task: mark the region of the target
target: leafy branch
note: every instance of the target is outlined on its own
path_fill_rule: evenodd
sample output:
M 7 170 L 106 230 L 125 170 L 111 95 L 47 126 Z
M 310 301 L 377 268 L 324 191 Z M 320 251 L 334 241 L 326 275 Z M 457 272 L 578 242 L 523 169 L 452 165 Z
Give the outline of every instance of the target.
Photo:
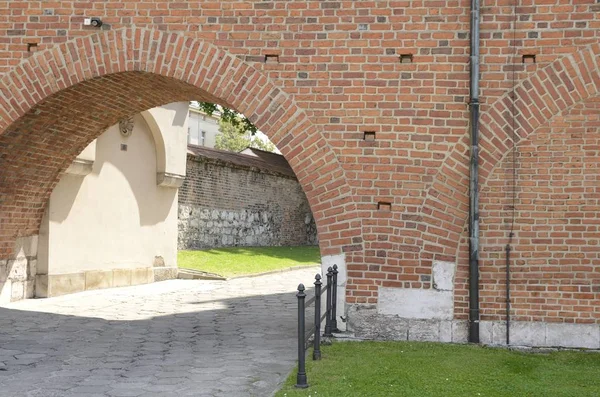
M 195 102 L 193 106 L 197 104 L 197 107 L 203 112 L 211 116 L 215 113 L 219 113 L 221 120 L 231 124 L 238 130 L 244 132 L 250 132 L 253 136 L 259 129 L 245 116 L 231 109 L 222 107 L 216 104 L 208 102 Z

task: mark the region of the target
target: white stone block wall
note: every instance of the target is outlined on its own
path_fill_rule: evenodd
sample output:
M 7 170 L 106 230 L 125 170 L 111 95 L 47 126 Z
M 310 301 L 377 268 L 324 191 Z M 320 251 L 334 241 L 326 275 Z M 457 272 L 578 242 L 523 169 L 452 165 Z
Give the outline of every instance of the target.
M 13 258 L 5 260 L 0 260 L 0 304 L 33 297 L 35 293 L 35 279 L 37 264 L 37 254 L 38 236 L 31 236 L 18 239 L 15 246 Z

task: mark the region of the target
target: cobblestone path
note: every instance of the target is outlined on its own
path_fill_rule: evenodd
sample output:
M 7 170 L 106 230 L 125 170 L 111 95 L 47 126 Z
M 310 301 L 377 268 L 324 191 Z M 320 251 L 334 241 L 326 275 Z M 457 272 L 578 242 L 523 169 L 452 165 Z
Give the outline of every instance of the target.
M 296 305 L 294 293 L 299 281 L 309 286 L 319 268 L 315 267 L 253 278 L 236 279 L 229 282 L 173 280 L 141 286 L 86 292 L 56 298 L 20 301 L 0 307 L 0 396 L 37 396 L 41 397 L 98 396 L 269 396 L 279 387 L 294 366 L 296 354 Z

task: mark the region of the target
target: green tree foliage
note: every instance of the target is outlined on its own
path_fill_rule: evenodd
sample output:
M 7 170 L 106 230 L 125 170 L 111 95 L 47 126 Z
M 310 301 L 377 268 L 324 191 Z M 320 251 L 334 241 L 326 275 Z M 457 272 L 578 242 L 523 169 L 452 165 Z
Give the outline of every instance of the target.
M 248 135 L 239 124 L 235 125 L 229 121 L 221 119 L 219 123 L 219 130 L 221 133 L 216 136 L 215 144 L 215 148 L 218 149 L 236 152 L 243 150 L 249 146 L 250 142 Z
M 249 147 L 271 152 L 274 152 L 276 148 L 271 142 L 266 142 L 255 136 L 253 136 L 251 132 L 244 130 L 243 122 L 235 124 L 228 120 L 221 118 L 219 128 L 221 133 L 216 136 L 215 148 L 235 152 L 239 152 Z
M 207 102 L 193 102 L 192 105 L 197 106 L 200 110 L 209 115 L 212 115 L 216 112 L 220 113 L 221 119 L 226 121 L 230 123 L 236 127 L 241 127 L 241 131 L 248 132 L 252 135 L 256 134 L 258 130 L 256 126 L 250 122 L 250 121 L 247 117 L 240 114 L 232 109 L 222 107 L 213 103 Z
M 275 146 L 272 142 L 263 140 L 258 138 L 259 137 L 254 137 L 250 143 L 250 147 L 261 150 L 269 152 L 273 152 L 277 151 Z

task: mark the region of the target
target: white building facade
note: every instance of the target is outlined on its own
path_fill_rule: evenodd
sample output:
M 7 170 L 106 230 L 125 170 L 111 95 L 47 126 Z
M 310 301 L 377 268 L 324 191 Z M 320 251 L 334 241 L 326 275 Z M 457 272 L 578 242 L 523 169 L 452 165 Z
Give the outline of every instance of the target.
M 177 277 L 177 213 L 178 189 L 185 177 L 188 123 L 188 101 L 166 105 L 143 112 L 111 127 L 88 146 L 65 172 L 51 195 L 41 227 L 38 243 L 34 297 L 47 297 L 93 289 L 133 285 Z
M 216 141 L 216 136 L 220 133 L 219 128 L 219 115 L 208 115 L 194 107 L 190 106 L 189 110 L 188 131 L 188 139 L 187 143 L 191 145 L 203 146 L 214 149 Z

